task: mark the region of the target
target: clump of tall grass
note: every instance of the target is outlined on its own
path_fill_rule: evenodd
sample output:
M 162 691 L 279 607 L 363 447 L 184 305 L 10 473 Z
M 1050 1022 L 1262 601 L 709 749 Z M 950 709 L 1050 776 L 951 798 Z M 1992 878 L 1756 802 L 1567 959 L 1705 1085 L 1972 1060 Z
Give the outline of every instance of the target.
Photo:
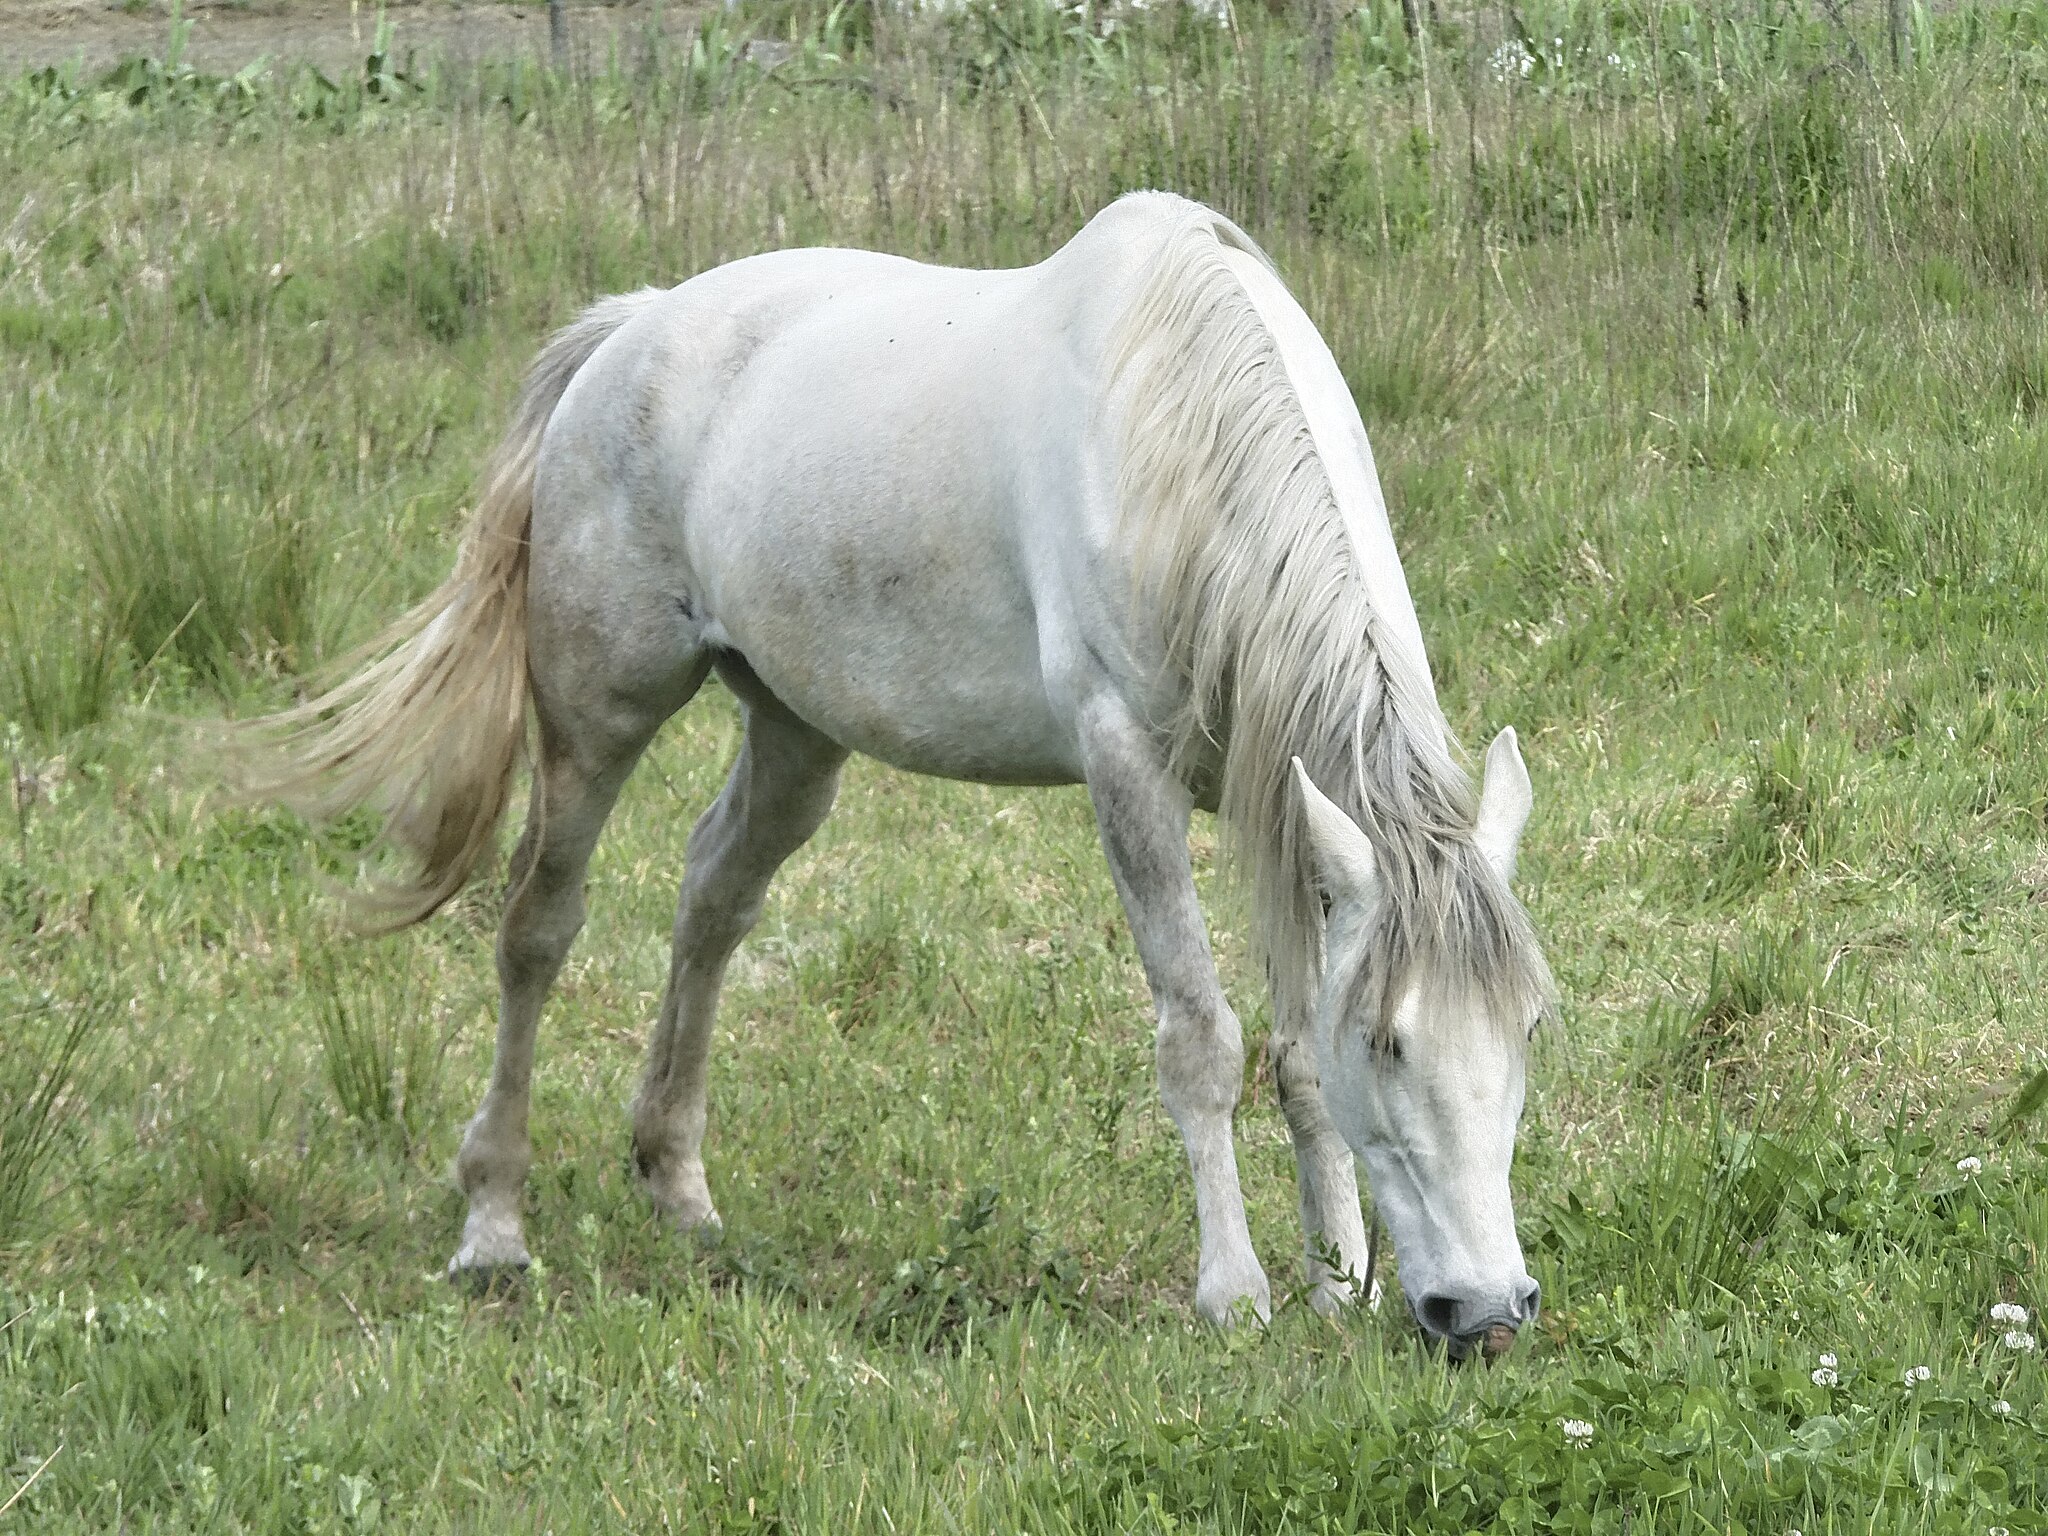
M 1381 290 L 1349 313 L 1337 313 L 1328 328 L 1333 347 L 1345 361 L 1347 382 L 1365 420 L 1381 430 L 1411 424 L 1453 423 L 1468 414 L 1494 384 L 1486 367 L 1492 340 L 1464 296 Z
M 1645 1142 L 1629 1149 L 1629 1173 L 1604 1206 L 1589 1205 L 1574 1192 L 1536 1218 L 1534 1247 L 1550 1251 L 1563 1273 L 1565 1306 L 1620 1287 L 1640 1306 L 1724 1307 L 1747 1300 L 1751 1280 L 1785 1217 L 1799 1207 L 1829 1154 L 1830 1139 L 1840 1128 L 1824 1076 L 1816 1069 L 1744 1106 L 1734 1105 L 1705 1070 L 1695 1087 L 1667 1084 Z
M 111 620 L 103 603 L 58 604 L 45 595 L 39 601 L 0 585 L 0 720 L 13 721 L 42 743 L 49 744 L 104 719 L 125 692 L 129 659 L 121 627 Z
M 1709 852 L 1704 895 L 1711 901 L 1733 901 L 1749 895 L 1783 874 L 1821 869 L 1833 854 L 1842 829 L 1842 801 L 1847 778 L 1831 745 L 1797 727 L 1771 741 L 1751 747 L 1747 790 L 1732 810 L 1717 845 Z
M 1909 466 L 1860 460 L 1840 466 L 1808 504 L 1808 514 L 1819 538 L 1845 576 L 1882 589 L 1912 591 L 1931 585 L 1964 586 L 1978 576 L 1985 560 L 1986 527 L 1970 495 L 1965 472 L 1945 463 Z M 2024 404 L 2027 377 L 2025 353 L 2014 353 L 2015 368 L 2009 382 L 2015 404 Z
M 886 902 L 840 929 L 830 950 L 800 957 L 796 969 L 797 987 L 809 1005 L 820 1008 L 842 1034 L 852 1035 L 879 1023 L 930 1017 L 938 1006 L 944 968 L 941 948 L 928 936 L 909 930 L 898 907 Z
M 51 1167 L 62 1149 L 79 1078 L 115 1009 L 110 999 L 88 998 L 66 1002 L 46 1001 L 0 1019 L 0 1245 L 12 1244 L 24 1236 L 30 1217 L 43 1202 Z
M 375 956 L 352 952 L 345 956 L 323 955 L 308 968 L 308 983 L 317 993 L 319 1034 L 325 1078 L 344 1117 L 372 1140 L 392 1140 L 403 1153 L 417 1149 L 438 1123 L 441 1115 L 443 1070 L 454 1027 L 435 1028 L 429 991 L 408 968 L 381 965 Z
M 1778 1010 L 1808 1014 L 1856 1007 L 1868 978 L 1854 951 L 1842 945 L 1827 943 L 1800 925 L 1783 932 L 1764 924 L 1743 933 L 1731 948 L 1716 948 L 1711 960 L 1706 990 L 1695 1011 L 1695 1028 L 1723 1032 L 1740 1023 Z
M 361 1197 L 333 1173 L 336 1163 L 347 1156 L 347 1142 L 318 1118 L 303 1116 L 305 1102 L 294 1080 L 246 1073 L 247 1080 L 234 1080 L 214 1103 L 187 1114 L 174 1141 L 180 1211 L 252 1262 L 303 1263 L 297 1256 L 309 1233 L 334 1231 L 350 1221 L 352 1202 Z
M 1743 930 L 1732 943 L 1712 949 L 1704 988 L 1695 995 L 1664 999 L 1654 1006 L 1636 1035 L 1636 1069 L 1645 1081 L 1662 1085 L 1691 1085 L 1718 1068 L 1749 1072 L 1767 1047 L 1758 1027 L 1780 1021 L 1801 1023 L 1860 1015 L 1868 1005 L 1871 975 L 1861 956 L 1847 944 L 1826 941 L 1800 924 L 1786 929 L 1764 921 Z
M 441 343 L 456 342 L 476 325 L 489 295 L 489 270 L 485 243 L 444 234 L 432 228 L 394 227 L 367 244 L 362 257 L 368 295 L 411 317 L 424 334 Z
M 122 464 L 84 511 L 80 526 L 85 553 L 105 610 L 141 667 L 169 658 L 211 686 L 231 687 L 248 664 L 289 672 L 310 659 L 315 632 L 317 587 L 324 551 L 312 520 L 300 511 L 294 489 L 261 469 L 218 477 L 197 463 L 181 441 L 165 433 Z

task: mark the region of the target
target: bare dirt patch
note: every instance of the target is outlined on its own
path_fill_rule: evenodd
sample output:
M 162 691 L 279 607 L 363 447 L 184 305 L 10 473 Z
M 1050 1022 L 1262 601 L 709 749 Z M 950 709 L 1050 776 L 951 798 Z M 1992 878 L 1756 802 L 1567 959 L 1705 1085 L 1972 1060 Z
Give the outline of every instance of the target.
M 203 0 L 183 8 L 192 25 L 183 57 L 192 67 L 211 73 L 232 73 L 261 57 L 284 63 L 309 62 L 331 74 L 358 69 L 376 37 L 377 6 L 348 0 Z M 169 41 L 170 9 L 159 0 L 140 5 L 119 0 L 0 0 L 0 75 L 78 60 L 87 72 L 101 70 L 135 53 L 162 57 Z M 394 28 L 394 51 L 461 64 L 487 58 L 545 57 L 550 49 L 546 3 L 512 4 L 497 0 L 401 0 L 386 7 Z M 653 27 L 678 36 L 694 26 L 695 5 L 644 3 L 570 6 L 571 60 L 602 61 L 615 49 L 630 51 L 643 45 Z

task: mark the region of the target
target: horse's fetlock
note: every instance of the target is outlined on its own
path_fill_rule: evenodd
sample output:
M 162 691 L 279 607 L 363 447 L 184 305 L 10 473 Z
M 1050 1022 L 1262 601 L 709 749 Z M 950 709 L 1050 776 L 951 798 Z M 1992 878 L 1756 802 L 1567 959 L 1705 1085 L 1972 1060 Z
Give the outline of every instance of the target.
M 454 1169 L 456 1182 L 465 1194 L 475 1199 L 489 1192 L 510 1189 L 515 1191 L 523 1184 L 530 1162 L 530 1152 L 522 1136 L 516 1139 L 496 1131 L 479 1120 L 472 1123 L 456 1155 Z

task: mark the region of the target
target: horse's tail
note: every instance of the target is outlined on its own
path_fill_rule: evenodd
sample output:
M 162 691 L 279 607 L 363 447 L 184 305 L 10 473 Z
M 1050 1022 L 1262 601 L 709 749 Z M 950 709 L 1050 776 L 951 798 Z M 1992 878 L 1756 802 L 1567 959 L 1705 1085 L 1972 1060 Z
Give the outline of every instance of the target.
M 379 883 L 358 899 L 369 927 L 397 929 L 426 918 L 459 891 L 492 846 L 526 749 L 528 670 L 526 604 L 534 478 L 543 433 L 570 381 L 605 340 L 659 294 L 651 289 L 601 300 L 550 339 L 530 369 L 509 429 L 490 459 L 479 501 L 463 538 L 453 572 L 428 598 L 336 668 L 349 674 L 306 703 L 241 726 L 240 798 L 284 804 L 316 820 L 331 820 L 368 805 L 384 812 L 384 840 L 411 856 L 405 876 Z

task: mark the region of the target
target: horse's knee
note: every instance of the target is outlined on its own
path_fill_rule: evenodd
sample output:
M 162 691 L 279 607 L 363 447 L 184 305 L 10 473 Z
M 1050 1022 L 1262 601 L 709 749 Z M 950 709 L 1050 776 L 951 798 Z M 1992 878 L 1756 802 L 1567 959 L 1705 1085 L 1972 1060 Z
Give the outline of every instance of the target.
M 1235 1109 L 1240 1093 L 1244 1059 L 1242 1033 L 1236 1016 L 1219 999 L 1213 1003 L 1162 1007 L 1156 1042 L 1156 1059 L 1162 1102 L 1177 1121 L 1186 1115 L 1228 1115 Z
M 1281 1038 L 1277 1031 L 1268 1047 L 1269 1066 L 1277 1092 L 1283 1101 L 1306 1093 L 1319 1091 L 1319 1075 L 1313 1055 L 1304 1042 Z
M 1323 1101 L 1323 1075 L 1315 1060 L 1315 1050 L 1307 1040 L 1275 1040 L 1270 1049 L 1275 1094 L 1295 1144 L 1307 1147 L 1337 1140 L 1337 1129 Z

